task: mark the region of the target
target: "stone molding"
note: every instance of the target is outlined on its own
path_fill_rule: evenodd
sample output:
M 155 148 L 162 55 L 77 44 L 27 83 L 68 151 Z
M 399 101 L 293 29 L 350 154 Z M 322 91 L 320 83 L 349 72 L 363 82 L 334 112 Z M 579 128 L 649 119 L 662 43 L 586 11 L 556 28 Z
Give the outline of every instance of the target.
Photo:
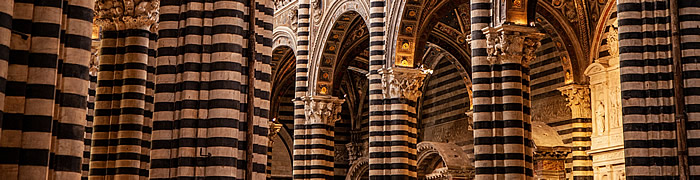
M 528 63 L 536 59 L 535 50 L 542 44 L 539 42 L 545 35 L 537 32 L 537 29 L 530 27 L 514 25 L 502 25 L 497 27 L 487 27 L 482 30 L 487 38 L 487 49 L 488 59 L 491 64 L 514 63 L 519 63 L 529 67 Z
M 567 104 L 566 104 L 571 110 L 572 114 L 572 118 L 591 118 L 591 101 L 590 90 L 588 86 L 575 84 L 571 84 L 558 88 L 557 88 L 565 98 L 566 96 Z
M 391 67 L 389 68 L 384 68 L 379 70 L 379 74 L 382 75 L 382 89 L 384 93 L 384 98 L 404 98 L 412 101 L 416 101 L 422 94 L 421 89 L 422 84 L 423 86 L 424 80 L 427 75 L 432 73 L 432 70 L 422 68 L 422 67 L 416 69 L 396 67 Z
M 98 0 L 95 5 L 95 23 L 107 30 L 113 30 L 117 29 L 121 30 L 128 29 L 142 29 L 149 30 L 150 26 L 157 22 L 159 13 L 160 0 Z
M 306 96 L 300 98 L 300 101 L 304 103 L 304 110 L 306 118 L 306 124 L 319 124 L 334 125 L 336 121 L 340 120 L 340 113 L 342 109 L 342 105 L 345 101 L 344 99 L 340 99 L 336 97 L 328 96 Z

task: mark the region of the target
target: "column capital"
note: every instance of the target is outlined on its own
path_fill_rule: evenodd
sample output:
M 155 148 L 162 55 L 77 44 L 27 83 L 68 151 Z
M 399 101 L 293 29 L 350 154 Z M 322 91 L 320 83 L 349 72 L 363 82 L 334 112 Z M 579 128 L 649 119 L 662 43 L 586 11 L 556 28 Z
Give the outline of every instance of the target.
M 482 29 L 487 39 L 487 47 L 488 59 L 491 64 L 512 63 L 519 63 L 528 66 L 528 64 L 536 58 L 535 51 L 541 44 L 539 41 L 544 37 L 544 34 L 537 32 L 537 29 L 531 27 L 516 25 L 501 25 L 497 27 L 489 27 Z
M 426 69 L 421 67 L 416 69 L 408 68 L 395 67 L 386 68 L 380 69 L 378 73 L 382 76 L 382 89 L 384 93 L 384 98 L 405 98 L 410 100 L 415 101 L 422 95 L 421 88 L 424 79 L 427 75 L 432 73 L 432 70 Z
M 150 26 L 156 22 L 158 18 L 159 2 L 161 0 L 98 0 L 95 5 L 95 13 L 96 11 L 95 23 L 107 30 L 126 29 L 140 29 L 149 30 Z
M 572 118 L 591 118 L 591 105 L 590 90 L 588 86 L 576 84 L 570 84 L 556 89 L 562 93 L 562 95 L 566 97 L 567 103 L 567 107 L 571 108 L 572 114 Z
M 281 129 L 283 125 L 274 121 L 269 121 L 269 128 L 268 137 L 270 141 L 272 141 L 274 136 L 278 134 Z
M 303 96 L 305 97 L 300 97 L 300 101 L 304 103 L 304 110 L 307 124 L 319 124 L 334 125 L 336 121 L 340 120 L 339 114 L 342 109 L 342 105 L 345 101 L 344 99 L 340 99 L 336 97 L 328 96 Z

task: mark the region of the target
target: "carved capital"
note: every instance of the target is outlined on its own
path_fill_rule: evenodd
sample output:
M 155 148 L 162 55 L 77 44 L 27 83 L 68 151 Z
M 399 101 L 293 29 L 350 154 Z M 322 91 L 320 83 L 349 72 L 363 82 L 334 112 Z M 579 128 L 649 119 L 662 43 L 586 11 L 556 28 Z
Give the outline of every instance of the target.
M 496 27 L 488 27 L 483 29 L 485 35 L 487 39 L 487 47 L 488 59 L 491 64 L 512 63 L 520 63 L 526 66 L 536 58 L 535 51 L 541 44 L 540 41 L 544 35 L 538 32 L 535 28 L 523 26 L 511 25 L 503 25 Z
M 95 5 L 95 16 L 96 20 L 95 23 L 109 30 L 116 29 L 143 29 L 148 30 L 148 28 L 158 20 L 159 0 L 98 0 Z
M 326 96 L 306 96 L 299 99 L 303 102 L 305 111 L 306 119 L 306 124 L 321 124 L 334 125 L 336 121 L 340 120 L 340 113 L 342 109 L 342 105 L 345 101 L 344 99 L 340 99 L 336 97 Z
M 379 69 L 379 74 L 382 75 L 382 86 L 385 98 L 405 98 L 409 100 L 416 101 L 422 94 L 420 87 L 423 85 L 423 81 L 427 74 L 432 73 L 432 70 L 424 69 L 422 67 L 418 69 L 413 69 L 396 67 Z
M 572 113 L 572 118 L 591 118 L 591 105 L 590 90 L 587 86 L 575 84 L 571 84 L 558 88 L 558 89 L 566 99 L 568 101 L 567 106 L 571 109 Z
M 281 129 L 281 128 L 283 125 L 274 121 L 269 121 L 269 127 L 268 138 L 272 141 L 274 136 L 278 134 Z

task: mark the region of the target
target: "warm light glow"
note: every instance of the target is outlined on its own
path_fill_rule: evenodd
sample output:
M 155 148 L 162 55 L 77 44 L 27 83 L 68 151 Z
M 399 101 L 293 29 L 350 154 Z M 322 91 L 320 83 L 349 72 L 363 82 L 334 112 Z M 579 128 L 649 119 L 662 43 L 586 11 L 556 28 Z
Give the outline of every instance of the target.
M 322 95 L 326 95 L 327 93 L 327 88 L 326 87 L 322 87 L 320 91 L 320 92 Z

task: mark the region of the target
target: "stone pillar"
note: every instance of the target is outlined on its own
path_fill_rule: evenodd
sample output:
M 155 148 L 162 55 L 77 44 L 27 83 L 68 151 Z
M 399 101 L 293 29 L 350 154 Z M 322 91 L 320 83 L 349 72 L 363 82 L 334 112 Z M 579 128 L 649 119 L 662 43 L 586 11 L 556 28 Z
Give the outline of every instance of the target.
M 269 124 L 268 140 L 267 149 L 267 159 L 266 172 L 266 176 L 267 180 L 271 180 L 272 160 L 273 146 L 275 137 L 279 132 L 281 129 L 283 125 L 279 123 L 273 122 L 275 121 L 270 121 Z
M 423 94 L 420 90 L 424 79 L 430 70 L 395 67 L 391 68 L 380 69 L 378 73 L 382 78 L 383 106 L 384 112 L 382 121 L 371 120 L 370 125 L 370 177 L 384 179 L 389 178 L 414 179 L 417 177 L 416 168 L 417 158 L 416 160 L 417 150 L 416 151 L 417 137 L 416 107 L 417 99 Z M 373 172 L 371 171 L 377 169 L 381 169 L 383 173 Z
M 92 154 L 90 168 L 90 179 L 106 179 L 117 178 L 136 179 L 148 177 L 149 163 L 150 159 L 147 152 L 150 147 L 150 134 L 143 132 L 150 132 L 151 127 L 147 121 L 147 96 L 152 96 L 153 91 L 147 91 L 148 74 L 149 60 L 148 50 L 150 46 L 151 27 L 156 21 L 158 14 L 159 0 L 142 1 L 135 5 L 134 1 L 101 0 L 96 3 L 96 23 L 103 28 L 102 49 L 99 65 L 97 96 L 96 102 Z M 143 148 L 147 148 L 145 155 Z
M 503 25 L 496 27 L 488 27 L 483 29 L 486 39 L 486 51 L 488 58 L 473 63 L 474 121 L 476 179 L 531 179 L 533 175 L 533 142 L 531 136 L 529 69 L 528 63 L 535 58 L 534 52 L 540 45 L 539 41 L 543 35 L 537 32 L 536 28 L 514 25 Z
M 328 96 L 305 96 L 300 98 L 299 102 L 294 102 L 303 104 L 306 119 L 301 123 L 295 123 L 294 152 L 294 160 L 295 168 L 294 179 L 332 179 L 334 175 L 334 132 L 335 122 L 340 120 L 340 112 L 342 109 L 342 104 L 346 100 Z M 305 164 L 302 169 L 296 164 Z
M 558 89 L 566 99 L 568 101 L 567 105 L 571 110 L 572 114 L 571 121 L 572 151 L 571 155 L 572 163 L 572 173 L 573 179 L 593 179 L 592 158 L 587 152 L 591 147 L 591 130 L 592 126 L 591 119 L 591 110 L 590 91 L 587 85 L 569 84 Z

